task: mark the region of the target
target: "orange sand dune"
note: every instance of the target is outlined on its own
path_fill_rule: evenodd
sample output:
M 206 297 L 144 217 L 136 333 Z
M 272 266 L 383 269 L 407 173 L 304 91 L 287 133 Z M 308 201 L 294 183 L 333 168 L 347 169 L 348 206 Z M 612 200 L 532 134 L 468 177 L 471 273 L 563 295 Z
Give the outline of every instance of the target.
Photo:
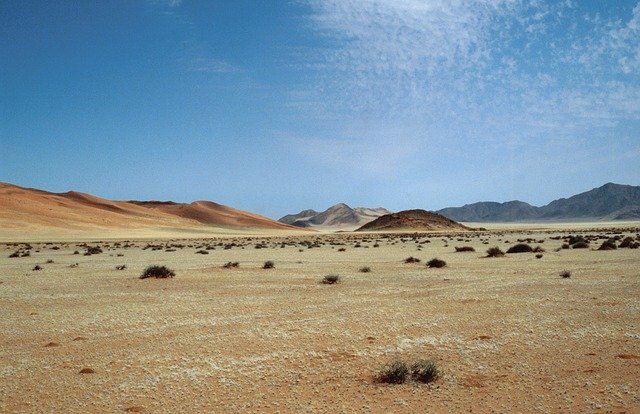
M 300 229 L 258 215 L 208 201 L 198 201 L 188 204 L 168 202 L 114 201 L 79 192 L 53 193 L 35 189 L 25 188 L 5 183 L 0 183 L 0 230 L 23 230 L 27 233 L 46 229 L 87 230 L 118 228 L 134 229 L 155 228 L 190 229 L 195 230 L 213 227 L 232 230 L 253 229 L 296 230 Z

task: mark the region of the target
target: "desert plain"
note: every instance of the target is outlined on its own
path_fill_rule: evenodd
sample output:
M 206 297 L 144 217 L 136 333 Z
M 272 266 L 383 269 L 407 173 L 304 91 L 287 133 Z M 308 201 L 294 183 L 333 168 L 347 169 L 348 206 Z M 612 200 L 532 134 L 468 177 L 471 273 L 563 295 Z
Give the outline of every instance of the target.
M 136 238 L 122 237 L 2 242 L 0 255 L 0 412 L 327 412 L 400 413 L 427 412 L 586 412 L 627 413 L 640 412 L 640 249 L 596 250 L 606 238 L 639 237 L 640 224 L 615 227 L 558 225 L 511 228 L 506 224 L 485 231 L 453 233 L 286 233 L 195 238 Z M 441 374 L 433 383 L 384 384 L 375 380 L 383 366 L 393 360 L 411 361 L 431 358 Z M 496 246 L 505 251 L 520 241 L 544 249 L 543 253 L 517 253 L 495 258 L 485 257 L 487 248 Z M 148 265 L 166 265 L 177 275 L 166 279 L 138 279 Z M 571 234 L 590 238 L 590 247 L 582 249 L 562 248 Z M 446 261 L 444 268 L 428 268 L 424 264 L 434 257 Z M 339 284 L 319 283 L 326 274 L 340 275 Z M 103 253 L 84 255 L 90 246 L 99 246 Z M 455 252 L 461 246 L 472 246 L 476 252 Z M 419 263 L 404 263 L 409 256 L 420 259 Z M 29 256 L 9 258 L 16 250 Z M 273 261 L 274 268 L 263 269 L 265 261 Z M 222 267 L 229 262 L 238 262 L 238 267 Z

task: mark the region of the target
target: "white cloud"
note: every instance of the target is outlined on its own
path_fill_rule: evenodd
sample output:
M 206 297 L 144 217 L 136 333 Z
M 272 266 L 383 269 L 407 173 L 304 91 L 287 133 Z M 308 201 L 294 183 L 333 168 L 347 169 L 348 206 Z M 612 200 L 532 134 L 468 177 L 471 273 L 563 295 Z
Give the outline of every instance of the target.
M 578 24 L 585 24 L 574 2 L 507 0 L 436 0 L 430 1 L 308 0 L 314 12 L 311 21 L 315 30 L 332 41 L 335 46 L 324 50 L 316 84 L 296 95 L 305 97 L 304 105 L 325 117 L 333 112 L 337 119 L 374 119 L 381 126 L 403 126 L 406 130 L 414 123 L 413 138 L 436 140 L 434 136 L 425 137 L 421 129 L 424 121 L 470 125 L 467 136 L 479 137 L 478 130 L 492 131 L 502 124 L 509 125 L 510 131 L 504 139 L 515 139 L 548 133 L 576 133 L 593 128 L 610 128 L 621 120 L 638 117 L 638 82 L 615 83 L 605 58 L 615 57 L 621 72 L 636 73 L 640 62 L 640 5 L 636 6 L 630 19 L 613 23 L 597 17 L 587 23 L 598 26 L 596 31 L 581 31 Z M 596 73 L 584 66 L 595 60 L 603 61 L 602 73 Z

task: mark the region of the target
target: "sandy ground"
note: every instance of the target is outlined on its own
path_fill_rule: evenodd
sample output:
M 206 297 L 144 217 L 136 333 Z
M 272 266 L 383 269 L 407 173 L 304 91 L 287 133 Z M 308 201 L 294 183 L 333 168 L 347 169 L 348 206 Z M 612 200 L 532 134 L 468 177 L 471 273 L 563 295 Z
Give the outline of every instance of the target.
M 496 231 L 480 236 L 392 236 L 351 234 L 286 237 L 155 241 L 151 244 L 181 244 L 185 246 L 143 250 L 148 241 L 90 243 L 103 246 L 103 254 L 83 256 L 84 249 L 74 242 L 33 243 L 30 257 L 7 258 L 22 246 L 0 244 L 0 412 L 408 412 L 640 412 L 640 249 L 594 250 L 601 242 L 591 242 L 591 249 L 557 250 L 564 241 L 550 239 L 568 232 L 504 233 Z M 372 379 L 384 364 L 396 358 L 408 361 L 426 357 L 435 360 L 443 375 L 433 384 L 377 384 Z M 502 258 L 483 258 L 486 248 L 499 245 L 504 251 L 519 239 L 531 237 L 547 251 L 538 260 L 533 253 L 510 254 Z M 178 274 L 172 279 L 137 279 L 145 267 L 152 264 L 168 265 Z M 321 285 L 320 278 L 330 273 L 342 275 L 341 284 Z M 427 269 L 424 262 L 434 257 L 446 260 L 447 268 Z M 454 246 L 474 246 L 476 253 L 456 253 Z M 409 255 L 422 259 L 421 264 L 402 263 Z M 221 268 L 228 261 L 239 261 L 239 269 Z M 274 260 L 276 269 L 261 269 L 265 260 Z M 572 272 L 568 280 L 558 276 L 564 269 Z M 358 272 L 361 266 L 371 266 L 371 273 Z M 205 256 L 194 252 L 212 246 Z M 625 231 L 635 237 L 640 228 Z M 43 270 L 31 270 L 38 263 Z

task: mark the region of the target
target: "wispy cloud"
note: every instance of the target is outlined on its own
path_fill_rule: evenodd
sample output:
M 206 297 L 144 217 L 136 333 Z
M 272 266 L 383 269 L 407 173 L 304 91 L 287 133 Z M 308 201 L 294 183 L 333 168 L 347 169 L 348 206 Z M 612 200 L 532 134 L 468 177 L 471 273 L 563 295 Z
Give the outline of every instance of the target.
M 236 73 L 241 72 L 241 69 L 227 61 L 219 59 L 213 58 L 207 58 L 199 57 L 193 59 L 192 65 L 190 69 L 192 71 L 198 72 L 217 73 L 221 74 L 224 73 Z
M 638 80 L 640 65 L 640 5 L 636 5 L 628 19 L 612 21 L 584 17 L 575 1 L 474 0 L 468 1 L 435 0 L 427 2 L 418 0 L 390 1 L 364 0 L 308 0 L 313 12 L 310 20 L 313 29 L 334 46 L 325 48 L 317 65 L 317 82 L 291 95 L 301 99 L 291 103 L 326 120 L 333 115 L 337 122 L 360 122 L 363 135 L 388 128 L 403 129 L 405 142 L 439 145 L 454 140 L 463 143 L 500 140 L 511 144 L 529 140 L 582 139 L 597 130 L 611 129 L 624 120 L 640 120 L 640 86 Z M 352 140 L 347 134 L 334 127 L 334 138 L 327 137 L 328 147 L 333 147 L 332 139 Z M 388 141 L 400 145 L 404 142 L 391 135 Z M 315 148 L 320 149 L 317 138 L 309 138 Z M 618 73 L 628 77 L 620 80 Z M 597 62 L 600 70 L 592 69 Z

